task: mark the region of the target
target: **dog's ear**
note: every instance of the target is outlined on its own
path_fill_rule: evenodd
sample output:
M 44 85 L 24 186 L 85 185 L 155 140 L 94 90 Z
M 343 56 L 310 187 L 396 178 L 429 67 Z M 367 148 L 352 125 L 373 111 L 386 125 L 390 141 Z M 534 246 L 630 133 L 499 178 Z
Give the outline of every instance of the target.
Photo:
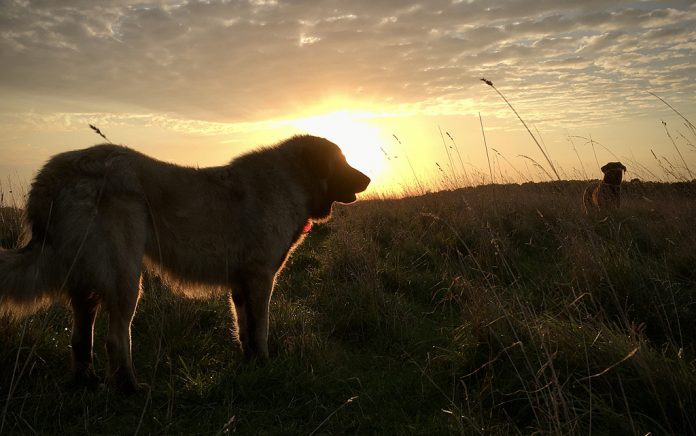
M 335 164 L 333 151 L 328 147 L 316 141 L 310 141 L 303 147 L 303 159 L 308 170 L 316 179 L 328 179 L 333 171 L 333 167 Z
M 623 172 L 627 172 L 625 171 L 627 170 L 625 166 L 619 162 L 620 163 L 618 163 L 620 167 L 623 171 Z
M 610 169 L 611 165 L 611 163 L 608 163 L 601 167 L 601 171 L 604 173 L 605 173 Z

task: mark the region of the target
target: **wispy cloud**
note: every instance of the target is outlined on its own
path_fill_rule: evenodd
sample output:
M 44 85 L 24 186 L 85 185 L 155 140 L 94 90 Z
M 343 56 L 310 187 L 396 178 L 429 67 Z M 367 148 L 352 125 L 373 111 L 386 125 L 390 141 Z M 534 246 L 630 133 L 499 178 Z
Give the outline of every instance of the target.
M 693 69 L 684 66 L 696 61 L 696 7 L 690 2 L 591 1 L 427 2 L 403 6 L 402 2 L 215 2 L 45 2 L 39 4 L 9 0 L 0 6 L 0 88 L 65 99 L 96 100 L 142 108 L 142 113 L 162 113 L 185 119 L 244 122 L 282 116 L 331 92 L 394 105 L 413 105 L 430 110 L 462 110 L 456 101 L 481 96 L 481 105 L 487 101 L 476 79 L 481 76 L 491 77 L 502 87 L 539 91 L 544 104 L 577 99 L 577 95 L 609 100 L 627 90 L 613 85 L 628 80 L 634 92 L 655 91 L 665 93 L 676 103 L 692 104 L 696 81 Z M 597 104 L 584 104 L 582 99 L 574 107 L 574 115 L 597 116 Z M 606 114 L 615 115 L 631 111 L 616 98 Z M 0 104 L 3 111 L 12 110 L 5 104 Z

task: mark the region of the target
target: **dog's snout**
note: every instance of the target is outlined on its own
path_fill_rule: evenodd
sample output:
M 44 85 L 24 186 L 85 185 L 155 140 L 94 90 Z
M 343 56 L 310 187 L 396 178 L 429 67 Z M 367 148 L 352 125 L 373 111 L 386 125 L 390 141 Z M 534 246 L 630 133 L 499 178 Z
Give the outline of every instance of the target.
M 358 170 L 353 168 L 353 172 L 354 172 L 353 176 L 355 188 L 357 193 L 365 191 L 370 184 L 371 180 L 367 175 Z
M 371 179 L 366 175 L 360 172 L 361 180 L 361 191 L 364 191 L 369 185 L 371 181 Z

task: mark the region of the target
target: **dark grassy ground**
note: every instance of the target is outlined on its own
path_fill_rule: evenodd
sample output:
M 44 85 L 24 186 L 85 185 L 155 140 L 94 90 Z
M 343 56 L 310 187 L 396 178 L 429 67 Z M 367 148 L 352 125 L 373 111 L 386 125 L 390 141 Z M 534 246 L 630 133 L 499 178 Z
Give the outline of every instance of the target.
M 579 213 L 583 182 L 554 183 L 480 187 L 398 200 L 372 200 L 337 209 L 332 222 L 315 228 L 279 278 L 272 304 L 271 362 L 265 365 L 244 364 L 231 341 L 231 320 L 225 298 L 199 302 L 172 296 L 155 278 L 145 277 L 145 291 L 133 327 L 134 360 L 140 379 L 151 387 L 141 395 L 124 398 L 109 388 L 96 393 L 68 390 L 70 318 L 66 311 L 58 307 L 20 322 L 0 320 L 0 415 L 2 434 L 430 434 L 696 434 L 696 184 L 626 184 L 624 208 L 611 215 L 584 216 Z M 99 317 L 96 332 L 96 369 L 104 373 L 104 320 Z M 11 209 L 5 209 L 2 240 L 6 247 L 16 236 Z

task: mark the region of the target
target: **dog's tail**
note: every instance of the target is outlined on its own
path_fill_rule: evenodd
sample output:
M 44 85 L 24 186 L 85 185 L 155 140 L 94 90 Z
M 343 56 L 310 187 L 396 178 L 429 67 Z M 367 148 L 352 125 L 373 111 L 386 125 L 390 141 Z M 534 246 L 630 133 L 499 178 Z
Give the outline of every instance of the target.
M 33 240 L 23 248 L 17 249 L 0 249 L 0 315 L 8 315 L 18 318 L 34 313 L 50 303 L 58 286 L 55 280 L 55 266 L 50 263 L 50 253 L 53 249 Z

